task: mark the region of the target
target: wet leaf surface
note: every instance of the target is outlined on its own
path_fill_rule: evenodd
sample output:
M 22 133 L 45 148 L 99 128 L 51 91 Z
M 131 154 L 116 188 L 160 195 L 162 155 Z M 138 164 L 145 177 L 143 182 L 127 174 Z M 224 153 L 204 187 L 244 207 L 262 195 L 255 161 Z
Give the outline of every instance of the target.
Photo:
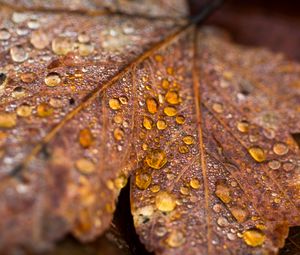
M 0 215 L 4 220 L 0 224 L 1 237 L 0 250 L 2 255 L 25 251 L 43 253 L 51 251 L 57 242 L 69 233 L 82 243 L 94 240 L 110 227 L 120 190 L 125 187 L 130 175 L 131 195 L 131 210 L 136 231 L 147 250 L 156 254 L 274 254 L 283 246 L 290 227 L 299 225 L 300 190 L 299 149 L 294 135 L 300 133 L 299 108 L 299 64 L 290 61 L 281 54 L 274 54 L 265 49 L 241 47 L 230 42 L 224 33 L 212 28 L 197 29 L 193 23 L 183 18 L 188 13 L 184 1 L 168 1 L 144 0 L 143 4 L 132 1 L 1 1 L 0 12 L 1 22 L 0 39 L 0 94 L 1 98 L 0 113 Z M 107 241 L 104 237 L 95 244 L 80 246 L 71 238 L 59 244 L 55 253 L 75 251 L 79 254 L 96 254 Z M 118 253 L 117 248 L 107 245 L 108 254 Z

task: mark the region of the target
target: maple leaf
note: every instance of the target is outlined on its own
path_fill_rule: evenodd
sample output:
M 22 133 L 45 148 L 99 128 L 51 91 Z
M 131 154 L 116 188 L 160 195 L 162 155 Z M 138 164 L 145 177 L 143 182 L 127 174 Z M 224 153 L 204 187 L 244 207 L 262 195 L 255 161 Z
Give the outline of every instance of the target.
M 289 227 L 299 225 L 299 149 L 290 134 L 299 132 L 299 109 L 291 106 L 299 103 L 299 66 L 264 50 L 239 48 L 209 29 L 199 31 L 194 25 L 220 1 L 214 2 L 192 21 L 187 19 L 187 7 L 184 1 L 144 0 L 143 4 L 132 1 L 6 1 L 1 1 L 2 28 L 0 32 L 2 58 L 0 80 L 1 105 L 0 116 L 1 159 L 0 214 L 4 220 L 0 224 L 1 237 L 0 250 L 9 254 L 22 248 L 45 251 L 66 234 L 71 233 L 82 241 L 93 240 L 109 227 L 119 192 L 126 184 L 128 176 L 134 172 L 131 182 L 131 207 L 136 229 L 146 248 L 158 254 L 251 254 L 276 253 L 284 243 Z

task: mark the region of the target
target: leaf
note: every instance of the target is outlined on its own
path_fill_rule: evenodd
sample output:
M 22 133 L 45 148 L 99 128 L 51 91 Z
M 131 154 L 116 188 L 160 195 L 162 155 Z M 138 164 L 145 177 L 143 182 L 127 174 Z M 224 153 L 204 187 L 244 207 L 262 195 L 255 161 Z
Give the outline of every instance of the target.
M 162 131 L 155 128 L 146 132 L 145 138 L 137 145 L 139 167 L 132 181 L 132 210 L 136 229 L 146 247 L 158 254 L 275 254 L 284 243 L 289 227 L 299 225 L 299 186 L 299 148 L 290 133 L 299 133 L 299 127 L 299 65 L 289 61 L 279 54 L 275 55 L 263 49 L 252 49 L 235 45 L 229 41 L 220 33 L 210 29 L 205 29 L 198 32 L 196 39 L 191 31 L 185 33 L 159 53 L 167 62 L 172 58 L 174 65 L 174 73 L 169 77 L 162 77 L 176 80 L 180 78 L 178 91 L 181 101 L 176 106 L 177 112 L 186 120 L 181 126 L 176 121 L 176 117 L 165 117 L 168 128 Z M 168 98 L 167 94 L 157 81 L 153 79 L 154 90 L 158 97 Z M 161 107 L 161 112 L 151 117 L 156 122 L 162 112 L 169 105 L 166 101 Z M 148 150 L 143 154 L 139 149 L 140 145 Z M 165 158 L 161 165 L 163 154 Z
M 40 252 L 51 249 L 60 238 L 70 233 L 83 242 L 93 240 L 109 227 L 119 192 L 126 184 L 128 176 L 134 172 L 131 184 L 131 207 L 137 231 L 146 247 L 157 254 L 252 254 L 275 253 L 283 246 L 289 227 L 299 225 L 299 149 L 289 133 L 299 133 L 298 109 L 293 106 L 299 101 L 298 65 L 264 50 L 239 48 L 209 30 L 198 31 L 194 24 L 220 1 L 215 1 L 193 21 L 183 18 L 187 13 L 184 1 L 145 0 L 143 5 L 133 1 L 22 1 L 1 1 L 1 22 L 7 28 L 1 30 L 1 103 L 0 118 L 1 156 L 0 215 L 4 220 L 0 224 L 0 250 L 7 253 L 29 250 Z

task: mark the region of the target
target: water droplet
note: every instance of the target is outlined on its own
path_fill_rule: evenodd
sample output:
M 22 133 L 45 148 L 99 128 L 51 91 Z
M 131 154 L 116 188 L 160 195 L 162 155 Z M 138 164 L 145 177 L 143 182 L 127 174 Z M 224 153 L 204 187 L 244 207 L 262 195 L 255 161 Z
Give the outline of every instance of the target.
M 27 20 L 28 16 L 26 13 L 14 12 L 12 16 L 12 21 L 15 23 L 21 23 Z
M 247 133 L 249 130 L 249 123 L 246 121 L 241 121 L 237 123 L 237 128 L 240 132 L 245 133 Z
M 148 112 L 152 114 L 156 113 L 158 110 L 158 105 L 157 101 L 153 98 L 147 98 L 146 100 L 146 104 Z
M 159 149 L 155 150 L 151 150 L 147 155 L 145 159 L 146 164 L 152 168 L 157 169 L 161 169 L 167 162 L 167 158 L 166 153 L 162 150 Z
M 91 44 L 79 44 L 79 49 L 78 47 L 79 55 L 82 56 L 87 56 L 91 54 L 91 52 L 92 54 L 94 50 L 94 46 Z
M 1 113 L 0 114 L 0 128 L 12 128 L 16 126 L 17 122 L 17 117 L 15 113 L 9 113 L 3 112 Z
M 120 124 L 123 122 L 123 118 L 121 114 L 116 114 L 113 119 L 114 119 L 114 121 L 115 123 Z
M 223 217 L 219 217 L 217 220 L 217 224 L 222 227 L 225 227 L 229 225 L 229 223 L 227 219 Z
M 127 179 L 125 175 L 120 175 L 119 177 L 115 179 L 114 183 L 117 188 L 117 189 L 121 189 L 125 187 L 127 183 Z
M 191 179 L 190 184 L 190 186 L 194 189 L 199 189 L 201 185 L 198 179 Z
M 148 118 L 150 117 L 144 116 L 143 123 L 143 127 L 148 130 L 151 130 L 152 128 L 153 123 L 152 119 Z
M 91 146 L 93 142 L 93 136 L 89 128 L 85 128 L 81 130 L 80 129 L 79 136 L 79 141 L 80 145 L 84 148 L 87 148 Z
M 78 159 L 75 164 L 77 169 L 80 173 L 85 174 L 92 174 L 96 169 L 95 164 L 93 162 L 86 158 L 80 158 L 82 159 Z
M 236 240 L 236 235 L 232 233 L 227 233 L 227 238 L 232 241 L 235 240 Z
M 122 96 L 118 98 L 120 99 L 118 100 L 122 103 L 121 104 L 125 105 L 128 104 L 128 98 L 126 96 Z
M 156 124 L 158 129 L 161 130 L 163 130 L 167 128 L 167 123 L 163 120 L 158 120 Z
M 3 28 L 1 29 L 0 30 L 0 40 L 6 40 L 10 39 L 11 35 L 9 31 L 7 29 Z
M 59 74 L 55 72 L 52 72 L 48 74 L 45 79 L 45 84 L 50 87 L 54 87 L 59 85 L 61 82 L 61 78 Z
M 28 59 L 29 55 L 23 47 L 19 45 L 20 46 L 15 46 L 10 49 L 10 53 L 11 57 L 14 62 L 23 62 Z
M 273 149 L 274 153 L 281 156 L 287 154 L 289 150 L 289 149 L 286 144 L 282 143 L 276 143 L 273 147 Z
M 169 212 L 174 210 L 176 206 L 176 201 L 171 194 L 165 191 L 160 191 L 156 196 L 155 202 L 156 206 L 157 209 L 163 212 Z
M 168 91 L 165 96 L 165 100 L 170 104 L 175 105 L 180 103 L 180 98 L 178 92 L 174 91 Z
M 219 103 L 214 103 L 212 107 L 213 110 L 218 113 L 222 113 L 224 109 L 223 110 L 223 105 Z
M 52 107 L 47 103 L 42 103 L 38 105 L 37 110 L 37 115 L 40 117 L 48 117 L 52 115 L 54 111 Z
M 41 31 L 36 31 L 32 32 L 30 39 L 31 44 L 37 49 L 44 49 L 49 45 L 50 41 L 47 34 Z
M 20 76 L 21 81 L 25 83 L 29 83 L 33 82 L 36 78 L 36 75 L 34 73 L 30 72 L 26 73 L 22 73 Z
M 295 165 L 292 163 L 287 162 L 283 164 L 283 169 L 286 171 L 290 171 L 294 169 Z
M 229 71 L 224 71 L 223 74 L 223 76 L 226 80 L 231 81 L 233 78 L 233 73 Z
M 257 229 L 253 228 L 255 229 L 250 229 L 245 231 L 243 234 L 243 238 L 246 244 L 253 247 L 260 246 L 263 244 L 266 238 L 264 233 L 261 230 Z
M 166 115 L 171 117 L 176 115 L 177 113 L 177 112 L 176 108 L 172 107 L 165 107 L 164 110 L 164 112 Z
M 262 162 L 266 160 L 266 156 L 264 151 L 261 147 L 255 146 L 254 147 L 250 147 L 248 150 L 249 153 L 254 160 L 258 162 Z
M 194 138 L 192 136 L 188 135 L 189 136 L 185 136 L 183 139 L 183 142 L 188 145 L 190 145 L 194 144 Z
M 229 203 L 232 199 L 230 193 L 230 189 L 222 183 L 218 184 L 217 184 L 215 193 L 218 198 L 225 203 Z
M 155 185 L 153 186 L 152 186 L 150 190 L 152 191 L 150 192 L 156 193 L 160 191 L 160 186 L 159 185 Z
M 12 93 L 12 97 L 14 98 L 17 98 L 18 99 L 26 96 L 26 90 L 22 87 L 19 86 L 15 88 L 14 89 Z
M 78 38 L 77 38 L 80 43 L 88 43 L 90 41 L 90 37 L 85 33 L 82 33 L 78 35 Z
M 189 152 L 189 148 L 187 146 L 183 145 L 181 147 L 180 145 L 178 149 L 180 153 L 185 154 Z
M 152 179 L 151 175 L 145 170 L 143 169 L 139 169 L 136 174 L 135 179 L 135 183 L 138 188 L 142 190 L 144 190 L 148 188 L 151 183 Z
M 74 50 L 74 44 L 71 40 L 70 38 L 64 37 L 58 37 L 53 40 L 52 41 L 52 49 L 55 54 L 60 55 L 65 55 L 70 52 Z
M 167 90 L 169 88 L 170 84 L 170 83 L 167 79 L 163 79 L 161 85 L 163 89 Z
M 177 115 L 179 116 L 176 116 L 176 120 L 177 124 L 180 124 L 181 125 L 185 123 L 185 117 L 181 115 Z
M 183 195 L 188 195 L 190 190 L 189 189 L 188 187 L 182 186 L 180 189 L 180 193 Z
M 235 219 L 240 223 L 242 223 L 246 220 L 248 216 L 248 212 L 245 210 L 239 207 L 233 207 L 231 208 L 230 209 L 230 210 Z
M 166 70 L 169 75 L 173 75 L 174 73 L 174 69 L 171 67 L 167 67 L 167 69 Z
M 123 139 L 124 137 L 124 133 L 123 129 L 122 129 L 118 127 L 114 130 L 113 135 L 114 133 L 114 138 L 118 141 L 124 140 Z
M 113 110 L 119 110 L 121 108 L 120 101 L 118 100 L 119 99 L 113 98 L 109 100 L 109 107 Z
M 160 55 L 155 55 L 154 57 L 157 62 L 162 62 L 163 61 L 163 57 Z
M 269 162 L 268 165 L 271 169 L 275 170 L 280 168 L 281 164 L 280 162 L 276 160 L 273 160 Z
M 161 237 L 165 235 L 167 233 L 167 229 L 165 227 L 161 226 L 157 227 L 154 229 L 154 231 L 156 235 L 157 236 Z
M 32 107 L 30 105 L 26 104 L 21 104 L 23 105 L 18 106 L 16 112 L 18 116 L 23 117 L 29 117 L 31 115 L 32 111 Z
M 182 246 L 185 242 L 185 238 L 182 232 L 178 230 L 173 230 L 169 235 L 167 239 L 166 238 L 166 243 L 167 243 L 169 247 L 174 248 Z

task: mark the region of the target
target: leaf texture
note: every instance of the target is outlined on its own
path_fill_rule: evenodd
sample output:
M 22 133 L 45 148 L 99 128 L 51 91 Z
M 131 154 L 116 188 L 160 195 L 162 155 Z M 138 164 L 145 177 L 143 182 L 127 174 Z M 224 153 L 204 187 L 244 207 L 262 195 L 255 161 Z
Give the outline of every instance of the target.
M 101 234 L 110 224 L 119 192 L 126 184 L 128 176 L 134 171 L 131 181 L 131 207 L 136 229 L 146 247 L 157 254 L 275 254 L 284 243 L 289 227 L 299 225 L 300 188 L 299 171 L 299 148 L 290 133 L 299 133 L 299 65 L 265 50 L 239 47 L 231 43 L 222 33 L 209 29 L 199 30 L 190 22 L 183 18 L 188 12 L 184 1 L 144 0 L 142 4 L 132 1 L 1 1 L 1 55 L 0 92 L 1 96 L 0 123 L 0 191 L 0 215 L 4 220 L 0 224 L 0 251 L 4 254 L 12 254 L 21 250 L 34 250 L 39 253 L 49 249 L 68 232 L 82 241 L 89 241 Z

